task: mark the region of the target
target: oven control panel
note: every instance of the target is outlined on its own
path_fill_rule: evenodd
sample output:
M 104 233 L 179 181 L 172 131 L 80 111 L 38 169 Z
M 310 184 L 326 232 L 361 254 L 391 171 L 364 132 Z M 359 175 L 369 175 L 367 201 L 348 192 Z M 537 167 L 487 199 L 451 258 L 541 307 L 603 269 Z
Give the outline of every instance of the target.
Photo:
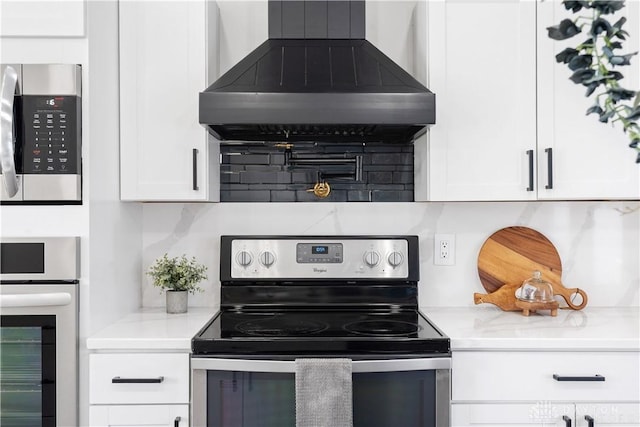
M 343 263 L 343 247 L 342 243 L 321 244 L 305 243 L 298 243 L 296 246 L 296 259 L 298 263 Z
M 229 257 L 231 278 L 254 279 L 340 279 L 401 279 L 409 277 L 409 245 L 407 240 L 402 238 L 370 238 L 334 239 L 313 238 L 308 240 L 287 238 L 249 239 L 238 238 L 231 241 Z

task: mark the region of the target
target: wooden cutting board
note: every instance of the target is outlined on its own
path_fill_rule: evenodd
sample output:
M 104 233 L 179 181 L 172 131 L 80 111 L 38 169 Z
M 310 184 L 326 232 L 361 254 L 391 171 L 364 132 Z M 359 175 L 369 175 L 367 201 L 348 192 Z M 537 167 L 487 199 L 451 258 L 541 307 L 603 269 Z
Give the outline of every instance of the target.
M 567 288 L 561 283 L 562 267 L 559 255 L 553 243 L 539 232 L 530 228 L 518 226 L 513 226 L 499 230 L 491 235 L 482 246 L 478 258 L 478 271 L 481 283 L 489 295 L 475 294 L 473 301 L 494 303 L 505 310 L 518 310 L 515 306 L 515 295 L 511 296 L 511 288 L 516 289 L 538 269 L 541 273 L 543 279 L 551 283 L 554 293 L 561 296 L 570 308 L 577 310 L 584 308 L 587 303 L 587 295 L 583 290 L 576 288 Z M 509 285 L 509 292 L 498 292 L 504 285 Z M 580 304 L 573 304 L 572 299 L 580 300 L 575 294 L 579 294 L 581 298 Z

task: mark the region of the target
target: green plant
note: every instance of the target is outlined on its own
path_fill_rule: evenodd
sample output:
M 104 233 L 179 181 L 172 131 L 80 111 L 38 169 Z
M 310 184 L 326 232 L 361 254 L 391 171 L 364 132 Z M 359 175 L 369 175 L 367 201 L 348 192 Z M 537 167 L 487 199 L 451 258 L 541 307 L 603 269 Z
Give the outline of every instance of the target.
M 197 263 L 195 257 L 188 260 L 184 254 L 180 257 L 169 257 L 166 253 L 160 258 L 156 259 L 154 264 L 147 270 L 146 274 L 150 276 L 153 280 L 154 285 L 163 289 L 178 291 L 187 291 L 193 294 L 197 291 L 203 291 L 197 284 L 201 281 L 207 279 L 206 273 L 207 267 L 201 264 Z
M 569 47 L 556 55 L 557 62 L 566 64 L 572 72 L 570 80 L 587 88 L 585 96 L 589 97 L 597 91 L 594 104 L 586 110 L 587 114 L 598 114 L 600 122 L 620 123 L 624 132 L 628 135 L 630 141 L 629 146 L 637 151 L 636 163 L 640 163 L 640 92 L 627 89 L 619 85 L 623 76 L 618 67 L 630 65 L 631 58 L 639 52 L 621 53 L 622 42 L 630 35 L 622 28 L 626 21 L 624 16 L 611 25 L 606 16 L 615 13 L 624 7 L 624 0 L 566 0 L 562 2 L 567 10 L 571 10 L 575 14 L 585 11 L 574 19 L 564 19 L 557 25 L 547 28 L 549 37 L 555 40 L 564 40 L 588 30 L 588 38 L 574 48 Z

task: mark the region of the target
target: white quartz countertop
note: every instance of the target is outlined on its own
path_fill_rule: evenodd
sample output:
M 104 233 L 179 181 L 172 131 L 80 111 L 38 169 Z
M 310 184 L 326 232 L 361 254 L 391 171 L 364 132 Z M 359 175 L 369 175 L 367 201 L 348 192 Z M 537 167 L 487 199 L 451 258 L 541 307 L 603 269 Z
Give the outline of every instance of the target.
M 547 314 L 533 314 L 527 317 L 518 312 L 505 312 L 491 305 L 467 307 L 424 307 L 420 310 L 442 331 L 451 339 L 452 351 L 477 350 L 521 350 L 525 351 L 552 350 L 640 351 L 640 307 L 586 308 L 580 311 L 560 310 L 555 318 Z M 190 351 L 192 337 L 217 313 L 215 308 L 190 308 L 187 314 L 166 314 L 163 308 L 144 308 L 108 326 L 87 339 L 87 348 L 94 351 L 125 350 L 138 351 L 147 350 Z
M 191 339 L 213 316 L 218 310 L 211 308 L 190 307 L 188 313 L 180 314 L 167 314 L 164 308 L 144 308 L 137 312 L 130 314 L 101 330 L 87 339 L 86 343 L 89 350 L 166 350 L 191 352 Z
M 524 316 L 519 312 L 506 312 L 489 304 L 471 307 L 424 307 L 420 310 L 443 332 L 450 338 L 452 350 L 524 350 L 528 351 L 543 350 L 551 350 L 640 351 L 640 307 L 629 307 L 593 308 L 587 307 L 579 311 L 560 309 L 555 317 L 550 316 L 549 311 Z

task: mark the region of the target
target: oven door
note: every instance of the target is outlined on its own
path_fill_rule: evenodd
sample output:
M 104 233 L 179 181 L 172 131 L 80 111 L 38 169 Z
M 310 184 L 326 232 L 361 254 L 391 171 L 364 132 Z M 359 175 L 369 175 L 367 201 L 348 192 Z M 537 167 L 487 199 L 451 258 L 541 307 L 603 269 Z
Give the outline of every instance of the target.
M 192 422 L 194 427 L 295 427 L 295 361 L 200 358 L 194 357 L 192 361 Z M 450 358 L 359 360 L 353 361 L 353 411 L 354 427 L 394 427 L 401 426 L 424 427 L 448 426 L 450 410 Z
M 76 284 L 1 284 L 0 289 L 0 423 L 3 427 L 57 427 L 77 425 L 77 317 Z

